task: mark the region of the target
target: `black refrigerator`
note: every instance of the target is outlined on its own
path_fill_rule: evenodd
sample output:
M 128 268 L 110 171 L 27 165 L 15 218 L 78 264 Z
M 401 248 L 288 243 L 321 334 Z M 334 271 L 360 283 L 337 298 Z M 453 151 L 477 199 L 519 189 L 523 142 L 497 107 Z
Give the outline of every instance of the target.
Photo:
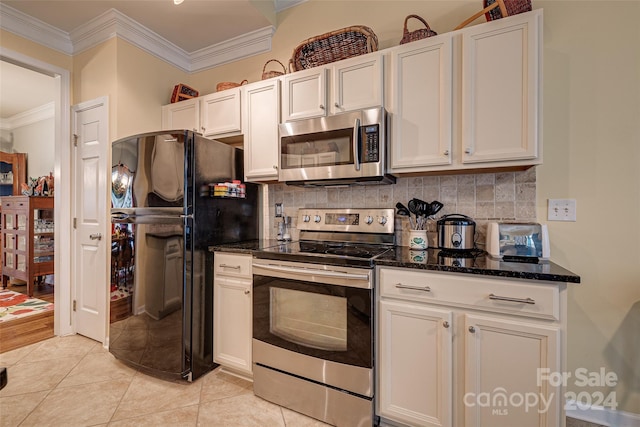
M 111 242 L 111 284 L 109 350 L 117 359 L 155 376 L 193 380 L 216 367 L 213 360 L 213 260 L 208 248 L 213 245 L 258 239 L 259 229 L 258 185 L 243 182 L 243 150 L 185 130 L 177 130 L 141 134 L 121 139 L 112 143 L 111 208 L 112 235 Z

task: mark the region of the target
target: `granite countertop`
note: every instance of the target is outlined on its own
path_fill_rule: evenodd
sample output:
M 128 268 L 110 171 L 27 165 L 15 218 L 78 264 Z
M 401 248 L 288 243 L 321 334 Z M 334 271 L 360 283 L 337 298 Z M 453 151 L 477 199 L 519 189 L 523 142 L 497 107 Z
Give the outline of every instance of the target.
M 453 255 L 451 251 L 442 251 L 438 249 L 429 249 L 422 251 L 414 251 L 406 247 L 396 247 L 395 249 L 375 259 L 376 266 L 383 266 L 409 268 L 426 270 L 451 272 L 521 279 L 576 283 L 580 283 L 580 277 L 574 273 L 550 261 L 541 261 L 537 263 L 515 262 L 506 262 L 490 257 L 485 251 L 479 251 L 473 256 L 469 255 L 457 257 Z
M 542 261 L 538 263 L 508 262 L 492 258 L 483 251 L 479 251 L 472 255 L 468 254 L 456 256 L 449 251 L 445 252 L 432 248 L 421 251 L 411 250 L 407 247 L 397 246 L 392 250 L 375 259 L 374 265 L 382 266 L 471 274 L 509 278 L 574 283 L 580 283 L 580 276 L 550 261 Z M 236 243 L 224 244 L 209 247 L 209 251 L 218 251 L 245 254 L 253 254 L 266 248 L 276 246 L 283 243 L 273 239 L 261 239 Z

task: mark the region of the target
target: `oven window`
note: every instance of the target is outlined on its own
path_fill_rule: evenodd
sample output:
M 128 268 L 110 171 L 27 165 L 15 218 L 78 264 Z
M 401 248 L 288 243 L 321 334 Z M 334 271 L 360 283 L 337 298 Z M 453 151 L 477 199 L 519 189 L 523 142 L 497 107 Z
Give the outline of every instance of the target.
M 284 349 L 326 360 L 369 368 L 373 367 L 373 323 L 372 290 L 318 283 L 260 275 L 253 275 L 253 338 Z
M 271 333 L 291 342 L 313 348 L 332 351 L 345 351 L 347 347 L 347 302 L 346 298 L 330 295 L 314 294 L 295 290 L 271 287 L 270 304 L 271 308 L 270 327 Z

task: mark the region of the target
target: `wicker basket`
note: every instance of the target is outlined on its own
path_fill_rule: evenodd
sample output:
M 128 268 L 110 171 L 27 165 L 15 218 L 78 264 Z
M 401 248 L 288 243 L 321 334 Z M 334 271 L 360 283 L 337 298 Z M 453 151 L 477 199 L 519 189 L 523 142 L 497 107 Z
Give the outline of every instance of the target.
M 248 83 L 248 79 L 247 81 L 246 79 L 239 83 L 233 82 L 224 82 L 218 83 L 216 87 L 216 91 L 220 91 L 229 89 L 241 86 Z
M 280 76 L 284 74 L 286 74 L 286 67 L 279 61 L 275 59 L 271 59 L 264 64 L 262 74 L 262 80 L 268 79 L 274 77 Z M 283 71 L 266 71 L 266 69 L 267 65 L 271 62 L 276 62 L 282 67 Z
M 530 0 L 504 0 L 504 4 L 508 13 L 508 17 L 514 15 L 532 10 L 532 5 Z M 485 14 L 487 22 L 488 21 L 499 19 L 503 17 L 501 13 L 500 8 L 496 7 Z M 489 6 L 497 0 L 483 0 L 484 6 L 485 7 Z
M 403 32 L 403 36 L 400 42 L 402 44 L 418 40 L 437 35 L 437 33 L 431 29 L 426 21 L 421 17 L 417 15 L 409 15 L 405 18 Z M 408 31 L 407 25 L 409 18 L 414 18 L 418 20 L 423 23 L 426 28 L 416 30 L 412 32 Z
M 289 63 L 289 67 L 291 71 L 296 71 L 307 69 L 364 54 L 376 51 L 378 50 L 378 39 L 374 32 L 369 28 L 365 26 L 351 26 L 345 28 L 307 39 L 295 48 Z

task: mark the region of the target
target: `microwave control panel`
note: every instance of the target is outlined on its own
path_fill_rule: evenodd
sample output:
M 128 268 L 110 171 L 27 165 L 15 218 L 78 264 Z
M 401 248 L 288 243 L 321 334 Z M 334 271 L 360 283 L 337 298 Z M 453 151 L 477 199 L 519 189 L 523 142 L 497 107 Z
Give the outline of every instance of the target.
M 380 156 L 379 126 L 378 124 L 373 124 L 371 125 L 365 125 L 362 127 L 363 137 L 363 151 L 361 161 L 363 163 L 379 162 Z

